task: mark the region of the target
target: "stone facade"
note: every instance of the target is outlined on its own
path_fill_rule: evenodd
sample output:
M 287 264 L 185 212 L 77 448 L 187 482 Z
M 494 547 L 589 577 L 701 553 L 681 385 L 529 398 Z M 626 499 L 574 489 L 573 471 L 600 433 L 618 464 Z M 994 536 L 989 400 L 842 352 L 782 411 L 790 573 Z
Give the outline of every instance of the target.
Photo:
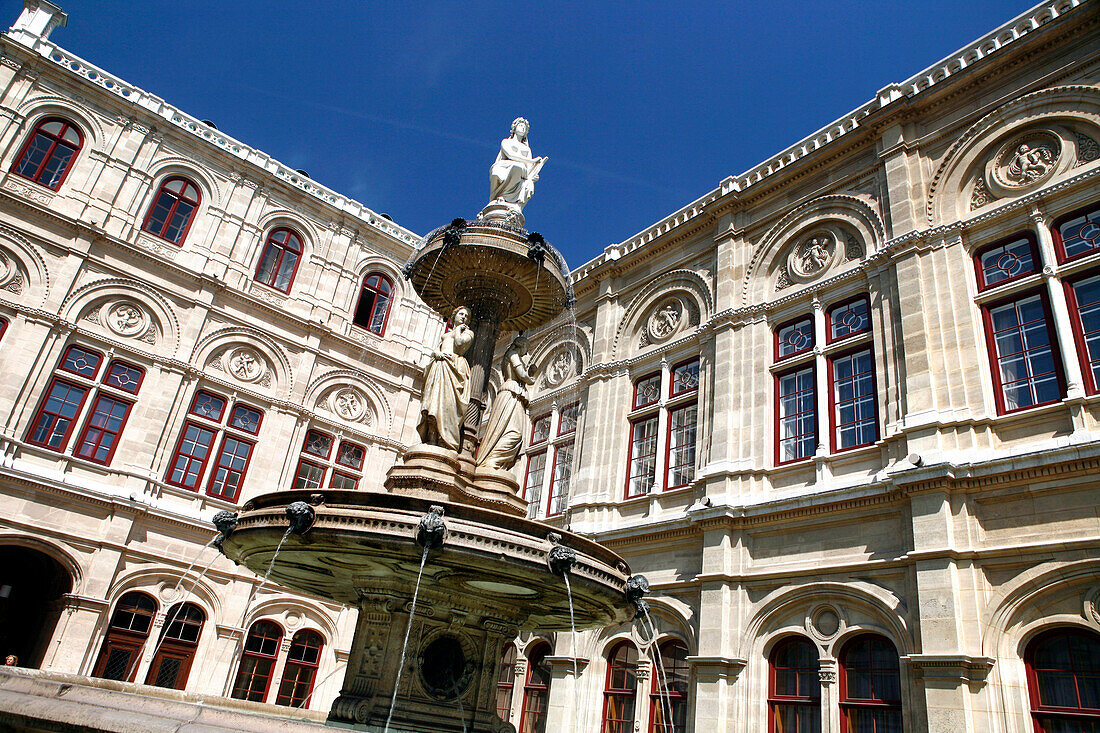
M 650 578 L 655 635 L 686 647 L 686 730 L 765 730 L 780 700 L 772 679 L 778 650 L 796 640 L 812 651 L 820 731 L 840 731 L 842 716 L 855 716 L 845 655 L 859 639 L 884 639 L 893 649 L 905 730 L 1026 731 L 1033 726 L 1026 659 L 1036 639 L 1054 629 L 1100 633 L 1100 524 L 1095 511 L 1100 453 L 1100 396 L 1081 316 L 1083 288 L 1100 262 L 1086 241 L 1077 252 L 1060 226 L 1100 204 L 1100 16 L 1093 0 L 1052 0 L 1035 8 L 903 83 L 887 86 L 865 105 L 574 270 L 577 312 L 531 337 L 539 375 L 531 405 L 534 433 L 516 472 L 533 516 L 597 539 Z M 63 673 L 93 674 L 118 600 L 140 589 L 157 601 L 155 628 L 185 589 L 206 616 L 186 691 L 228 696 L 237 678 L 243 641 L 255 622 L 270 618 L 284 631 L 265 702 L 274 702 L 294 632 L 315 629 L 324 640 L 309 709 L 326 710 L 336 696 L 355 618 L 338 607 L 279 591 L 203 548 L 212 513 L 293 482 L 309 429 L 365 447 L 360 489 L 376 491 L 398 452 L 414 440 L 423 344 L 436 344 L 442 324 L 398 275 L 417 236 L 59 48 L 47 39 L 60 16 L 37 0 L 7 35 L 0 74 L 0 340 L 0 488 L 9 509 L 0 520 L 0 547 L 48 555 L 66 577 L 30 663 Z M 633 730 L 651 731 L 660 703 L 652 631 L 637 623 L 594 633 L 522 636 L 499 702 L 517 728 L 539 689 L 531 661 L 548 674 L 546 731 L 600 731 L 609 699 L 633 699 Z M 264 413 L 242 488 L 233 502 L 212 495 L 209 465 L 196 492 L 168 482 L 191 403 L 200 388 Z M 75 344 L 140 367 L 146 373 L 108 465 L 76 456 L 101 382 L 59 373 L 67 347 Z M 13 172 L 32 129 L 53 116 L 79 127 L 84 144 L 56 191 Z M 202 199 L 181 246 L 149 234 L 147 215 L 159 186 L 174 175 L 195 182 Z M 33 425 L 55 376 L 89 391 L 63 451 L 35 444 Z M 256 281 L 263 244 L 277 227 L 290 227 L 304 240 L 301 260 L 288 293 Z M 388 276 L 395 290 L 382 337 L 351 323 L 361 280 L 372 271 Z M 638 651 L 628 689 L 606 692 L 610 656 L 626 640 Z M 1026 370 L 1013 366 L 1003 320 L 1014 316 Z M 155 643 L 146 643 L 132 677 L 142 682 L 155 659 Z M 217 439 L 248 436 L 224 426 Z

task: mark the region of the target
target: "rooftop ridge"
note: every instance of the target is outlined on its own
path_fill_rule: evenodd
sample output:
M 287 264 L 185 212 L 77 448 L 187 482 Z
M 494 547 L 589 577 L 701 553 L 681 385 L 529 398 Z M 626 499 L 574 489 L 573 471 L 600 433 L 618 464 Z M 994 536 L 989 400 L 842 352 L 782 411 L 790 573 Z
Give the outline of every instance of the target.
M 63 70 L 101 88 L 155 116 L 162 118 L 176 128 L 253 166 L 348 216 L 413 248 L 420 239 L 419 235 L 380 215 L 361 203 L 313 180 L 267 154 L 227 135 L 156 96 L 122 80 L 44 38 L 35 38 L 33 45 L 27 43 L 21 35 L 10 30 L 4 33 L 5 38 L 41 56 Z
M 742 192 L 804 157 L 859 128 L 862 119 L 900 99 L 913 97 L 996 52 L 1034 30 L 1093 0 L 1045 0 L 976 40 L 938 61 L 902 82 L 889 84 L 878 92 L 874 98 L 741 174 L 724 178 L 716 188 L 623 241 L 606 247 L 604 252 L 574 269 L 570 277 L 575 283 L 600 264 L 618 259 L 701 214 L 707 205 L 732 192 Z

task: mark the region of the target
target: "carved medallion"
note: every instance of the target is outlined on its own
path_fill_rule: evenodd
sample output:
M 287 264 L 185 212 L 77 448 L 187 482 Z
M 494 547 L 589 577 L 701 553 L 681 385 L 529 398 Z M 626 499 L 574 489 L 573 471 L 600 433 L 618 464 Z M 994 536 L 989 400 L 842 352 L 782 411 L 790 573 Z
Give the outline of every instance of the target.
M 121 301 L 112 305 L 108 310 L 106 318 L 107 325 L 112 331 L 121 336 L 128 337 L 138 336 L 146 332 L 149 326 L 149 317 L 142 307 L 130 301 Z
M 818 277 L 826 270 L 833 261 L 836 253 L 836 237 L 829 231 L 817 231 L 808 235 L 792 249 L 788 259 L 788 268 L 790 273 L 796 279 L 804 282 Z
M 264 376 L 266 369 L 261 357 L 252 349 L 248 347 L 238 347 L 229 352 L 226 364 L 229 372 L 239 380 L 248 383 L 259 382 Z
M 551 387 L 557 387 L 573 377 L 577 372 L 576 355 L 571 348 L 567 347 L 559 350 L 551 357 L 545 368 L 545 380 L 547 385 Z
M 1063 147 L 1060 137 L 1054 132 L 1044 130 L 1030 132 L 1012 139 L 1005 143 L 993 157 L 987 170 L 989 186 L 996 194 L 999 187 L 1007 194 L 1013 194 L 1036 186 L 1046 181 L 1055 174 Z
M 679 330 L 682 324 L 684 311 L 683 306 L 677 298 L 669 298 L 661 303 L 652 313 L 648 319 L 647 328 L 650 343 L 657 343 L 667 340 Z
M 332 411 L 344 419 L 351 421 L 358 421 L 362 419 L 365 413 L 365 403 L 363 397 L 354 389 L 349 387 L 334 391 L 330 404 Z

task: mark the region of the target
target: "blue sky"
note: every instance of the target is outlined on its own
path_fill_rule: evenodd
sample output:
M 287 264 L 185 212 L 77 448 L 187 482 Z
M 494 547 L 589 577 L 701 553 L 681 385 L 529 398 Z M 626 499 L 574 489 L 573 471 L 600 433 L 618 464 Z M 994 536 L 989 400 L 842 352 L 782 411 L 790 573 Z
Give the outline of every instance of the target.
M 1027 9 L 1034 3 L 1019 0 L 812 2 L 554 2 L 266 2 L 59 0 L 70 21 L 51 36 L 58 44 L 236 137 L 421 234 L 458 216 L 472 218 L 487 201 L 488 168 L 514 116 L 529 117 L 533 152 L 551 157 L 525 211 L 528 229 L 540 231 L 576 266 L 619 242 L 863 103 L 890 82 L 901 81 Z M 7 25 L 18 16 L 22 2 L 3 0 Z

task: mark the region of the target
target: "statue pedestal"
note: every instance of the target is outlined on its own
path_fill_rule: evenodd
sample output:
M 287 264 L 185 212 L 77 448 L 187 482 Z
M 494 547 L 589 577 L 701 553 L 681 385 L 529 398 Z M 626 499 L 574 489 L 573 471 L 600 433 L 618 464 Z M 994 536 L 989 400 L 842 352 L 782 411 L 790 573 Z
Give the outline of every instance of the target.
M 413 447 L 405 454 L 403 462 L 390 469 L 385 482 L 385 488 L 390 493 L 416 497 L 432 501 L 458 502 L 517 516 L 526 516 L 527 504 L 519 495 L 519 485 L 511 471 L 476 467 L 471 456 L 440 447 L 422 444 Z
M 508 224 L 519 227 L 523 227 L 525 223 L 525 218 L 518 204 L 497 200 L 485 206 L 478 215 L 479 220 L 499 221 Z

